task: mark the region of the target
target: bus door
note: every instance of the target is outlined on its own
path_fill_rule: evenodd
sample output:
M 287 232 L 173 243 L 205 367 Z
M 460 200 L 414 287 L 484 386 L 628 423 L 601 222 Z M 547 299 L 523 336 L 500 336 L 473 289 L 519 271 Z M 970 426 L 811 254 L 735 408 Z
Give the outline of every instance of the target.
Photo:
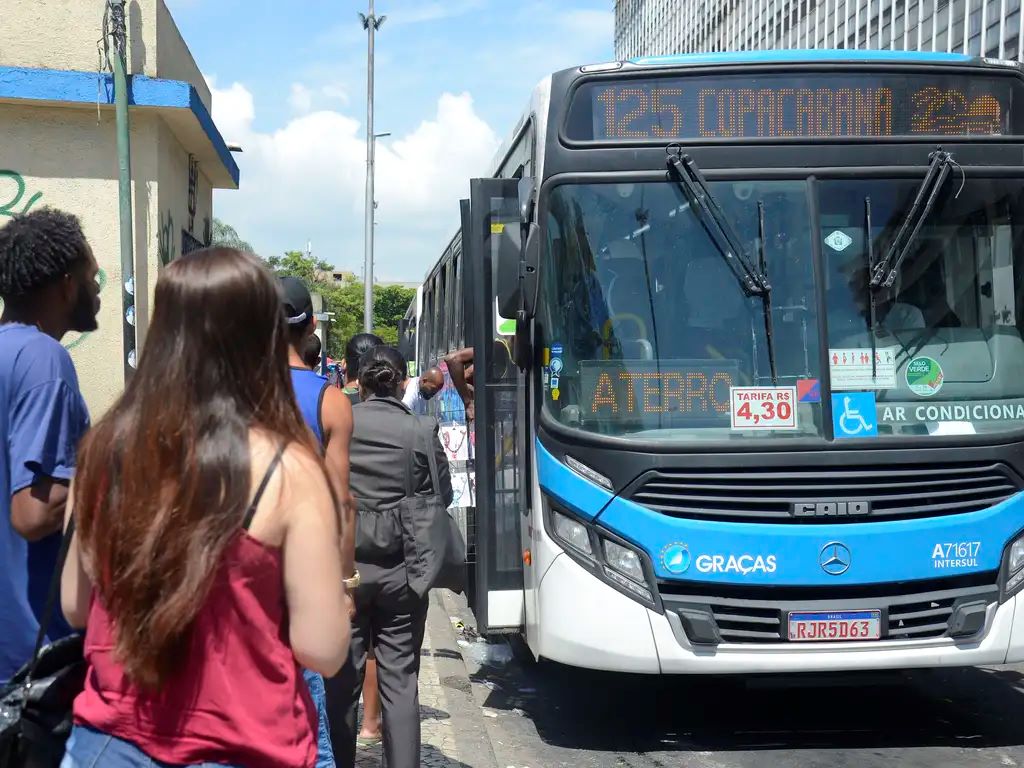
M 515 321 L 500 317 L 497 307 L 497 251 L 506 227 L 519 229 L 520 221 L 517 180 L 509 179 L 472 179 L 470 201 L 463 201 L 464 315 L 467 346 L 474 347 L 475 421 L 472 428 L 476 493 L 469 534 L 470 576 L 469 600 L 482 635 L 520 631 L 524 622 L 523 559 L 522 525 L 528 489 L 525 446 L 526 380 L 512 360 Z

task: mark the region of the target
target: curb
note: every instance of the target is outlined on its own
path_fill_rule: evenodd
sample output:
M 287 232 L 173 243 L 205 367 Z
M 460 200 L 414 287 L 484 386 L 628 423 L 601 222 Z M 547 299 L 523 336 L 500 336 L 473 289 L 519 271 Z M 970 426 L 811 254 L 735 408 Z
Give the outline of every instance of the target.
M 481 710 L 474 699 L 469 673 L 460 649 L 449 616 L 453 615 L 441 590 L 433 590 L 430 594 L 427 629 L 430 639 L 432 659 L 442 684 L 457 747 L 460 755 L 466 757 L 472 756 L 472 768 L 497 768 L 497 763 Z

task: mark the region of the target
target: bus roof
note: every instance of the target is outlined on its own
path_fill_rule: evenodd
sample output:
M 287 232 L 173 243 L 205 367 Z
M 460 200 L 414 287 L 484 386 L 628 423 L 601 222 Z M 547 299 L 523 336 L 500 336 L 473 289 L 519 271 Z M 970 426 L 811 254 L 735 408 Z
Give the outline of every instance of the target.
M 880 50 L 775 50 L 685 54 L 631 58 L 628 63 L 642 67 L 784 63 L 831 62 L 874 62 L 897 63 L 959 63 L 980 62 L 979 58 L 957 53 Z

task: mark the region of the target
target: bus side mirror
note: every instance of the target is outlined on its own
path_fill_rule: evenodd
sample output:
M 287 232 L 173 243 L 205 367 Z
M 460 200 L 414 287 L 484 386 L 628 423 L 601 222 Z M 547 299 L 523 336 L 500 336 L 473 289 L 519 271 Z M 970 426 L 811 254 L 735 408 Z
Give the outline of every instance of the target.
M 497 284 L 498 310 L 501 316 L 507 318 L 518 318 L 520 312 L 524 310 L 527 318 L 532 318 L 535 312 L 538 282 L 539 246 L 538 225 L 532 222 L 536 199 L 536 180 L 530 177 L 519 178 L 517 188 L 519 215 L 519 226 L 509 223 L 500 226 L 497 259 Z M 499 227 L 492 225 L 492 236 Z
M 521 228 L 516 222 L 504 224 L 492 224 L 492 241 L 496 238 L 495 280 L 496 294 L 498 301 L 498 311 L 501 317 L 510 319 L 515 318 L 521 304 L 520 266 L 522 261 Z M 501 227 L 500 234 L 497 230 Z
M 533 318 L 535 311 L 539 283 L 538 276 L 540 241 L 538 224 L 532 223 L 518 226 L 506 224 L 498 244 L 496 281 L 499 313 L 504 318 L 516 318 L 520 310 L 525 310 L 526 318 Z

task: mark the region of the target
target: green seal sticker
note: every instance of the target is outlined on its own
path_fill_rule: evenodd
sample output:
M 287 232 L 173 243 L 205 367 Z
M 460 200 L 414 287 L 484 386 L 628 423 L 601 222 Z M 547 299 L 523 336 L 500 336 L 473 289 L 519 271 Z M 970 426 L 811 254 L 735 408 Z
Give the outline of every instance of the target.
M 941 367 L 937 361 L 929 357 L 922 356 L 913 359 L 906 367 L 906 381 L 909 388 L 914 394 L 924 397 L 931 397 L 939 392 L 943 383 L 943 373 Z

